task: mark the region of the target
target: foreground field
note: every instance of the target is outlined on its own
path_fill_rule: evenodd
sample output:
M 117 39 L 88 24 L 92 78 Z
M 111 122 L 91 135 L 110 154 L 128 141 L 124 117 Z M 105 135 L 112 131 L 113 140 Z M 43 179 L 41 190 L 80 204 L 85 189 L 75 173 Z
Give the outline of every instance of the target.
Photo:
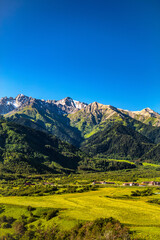
M 74 226 L 78 221 L 93 220 L 102 217 L 112 217 L 117 219 L 121 222 L 127 225 L 131 230 L 135 231 L 134 236 L 139 239 L 156 240 L 160 239 L 160 206 L 152 203 L 146 202 L 150 199 L 160 199 L 160 195 L 158 194 L 152 196 L 142 197 L 127 198 L 126 195 L 130 196 L 132 190 L 141 189 L 136 187 L 105 187 L 95 191 L 83 193 L 66 194 L 49 196 L 33 197 L 0 197 L 0 203 L 9 205 L 8 206 L 8 216 L 24 214 L 25 209 L 21 206 L 31 206 L 37 208 L 60 208 L 61 210 L 58 216 L 47 222 L 47 224 L 52 224 L 53 222 L 59 225 L 61 228 L 68 229 Z M 44 220 L 43 222 L 44 226 L 46 223 Z M 13 205 L 17 205 L 17 207 L 11 206 Z M 38 224 L 38 220 L 37 223 L 35 222 L 34 224 Z M 3 234 L 4 230 L 0 233 Z M 3 214 L 1 212 L 0 216 Z M 11 208 L 13 210 L 9 210 Z

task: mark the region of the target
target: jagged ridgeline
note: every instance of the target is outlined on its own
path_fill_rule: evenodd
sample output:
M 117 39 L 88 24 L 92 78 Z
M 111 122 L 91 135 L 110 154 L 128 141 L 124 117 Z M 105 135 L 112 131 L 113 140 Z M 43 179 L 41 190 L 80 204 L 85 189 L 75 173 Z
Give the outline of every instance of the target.
M 37 130 L 44 131 L 53 134 L 62 140 L 70 143 L 76 146 L 79 146 L 82 139 L 81 134 L 77 128 L 73 128 L 70 124 L 70 121 L 66 114 L 68 113 L 77 111 L 81 107 L 85 106 L 85 104 L 73 100 L 69 98 L 64 98 L 66 99 L 60 101 L 50 100 L 46 101 L 37 99 L 20 94 L 15 98 L 9 98 L 5 97 L 0 100 L 0 114 L 2 114 L 9 120 L 16 123 L 33 128 Z
M 41 100 L 19 94 L 16 98 L 7 98 L 7 97 L 0 99 L 0 113 L 9 121 L 54 135 L 63 141 L 70 143 L 77 147 L 81 147 L 81 149 L 91 156 L 95 156 L 111 158 L 125 158 L 134 160 L 137 159 L 153 161 L 159 161 L 157 156 L 158 148 L 156 144 L 160 143 L 160 115 L 149 108 L 146 108 L 141 111 L 130 111 L 117 108 L 110 105 L 105 105 L 94 102 L 89 105 L 80 101 L 76 101 L 68 97 L 59 101 L 53 100 Z
M 84 138 L 86 139 L 90 137 L 96 133 L 100 132 L 116 123 L 118 123 L 122 125 L 127 126 L 137 131 L 148 138 L 155 143 L 160 143 L 160 115 L 152 110 L 148 108 L 141 111 L 133 112 L 116 108 L 110 105 L 105 105 L 95 102 L 90 104 L 84 108 L 78 111 L 73 114 L 69 114 L 68 116 L 71 122 L 71 126 L 78 128 Z
M 10 173 L 51 173 L 72 171 L 76 170 L 79 162 L 85 159 L 86 155 L 78 149 L 72 145 L 62 141 L 53 135 L 49 135 L 43 132 L 39 131 L 23 126 L 12 123 L 5 120 L 0 120 L 0 171 Z

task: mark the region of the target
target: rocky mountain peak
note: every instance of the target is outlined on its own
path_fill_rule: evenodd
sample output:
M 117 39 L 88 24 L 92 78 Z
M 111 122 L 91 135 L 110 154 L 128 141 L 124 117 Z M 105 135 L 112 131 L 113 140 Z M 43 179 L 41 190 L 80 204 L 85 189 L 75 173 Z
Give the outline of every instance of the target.
M 20 102 L 15 99 L 17 98 L 9 97 L 10 98 L 6 97 L 2 97 L 0 100 L 0 114 L 5 114 L 11 111 L 12 111 L 17 108 L 21 105 Z
M 106 105 L 96 102 L 94 102 L 90 104 L 89 103 L 88 107 L 91 111 L 94 110 L 107 111 L 107 110 L 110 111 L 118 111 L 118 109 L 117 108 L 112 106 L 113 105 Z
M 147 107 L 148 108 L 146 108 L 139 112 L 139 114 L 143 116 L 143 117 L 150 118 L 150 117 L 157 118 L 158 122 L 160 119 L 160 114 L 151 109 Z
M 22 104 L 26 103 L 29 99 L 29 97 L 22 94 L 19 94 L 15 99 L 15 105 L 16 107 L 20 107 Z
M 103 108 L 104 105 L 100 103 L 96 102 L 94 102 L 88 105 L 92 108 L 90 109 L 98 109 Z
M 151 108 L 148 107 L 144 109 L 140 112 L 144 111 L 145 112 L 151 113 L 155 113 L 154 112 Z
M 70 114 L 75 112 L 87 106 L 87 104 L 79 101 L 74 100 L 70 97 L 67 97 L 63 99 L 59 100 L 46 100 L 48 101 L 41 99 L 43 100 L 33 98 L 22 94 L 20 94 L 15 97 L 16 98 L 10 97 L 4 97 L 0 99 L 0 114 L 5 114 L 9 113 L 14 110 L 14 111 L 18 111 L 20 107 L 20 109 L 21 109 L 26 106 L 32 105 L 32 106 L 36 104 L 37 107 L 43 108 L 47 109 L 48 107 L 51 111 L 51 108 L 53 108 L 53 110 L 57 109 L 59 114 Z
M 146 116 L 151 117 L 158 117 L 159 116 L 160 118 L 160 115 L 153 110 L 148 107 L 140 111 L 134 111 L 133 113 L 138 115 L 142 115 L 148 117 Z
M 157 113 L 148 107 L 140 111 L 130 111 L 121 109 L 114 107 L 111 105 L 106 105 L 96 102 L 96 101 L 88 105 L 86 103 L 75 100 L 70 97 L 67 97 L 63 99 L 59 100 L 43 100 L 30 97 L 27 96 L 22 94 L 18 94 L 15 98 L 11 97 L 4 97 L 0 99 L 0 114 L 12 114 L 18 112 L 19 110 L 23 110 L 24 107 L 31 106 L 32 108 L 41 109 L 45 111 L 48 111 L 59 115 L 68 114 L 73 114 L 81 109 L 84 114 L 89 114 L 93 115 L 97 118 L 103 120 L 101 121 L 106 121 L 107 119 L 117 117 L 117 116 L 123 118 L 125 114 L 126 115 L 143 122 L 148 124 L 152 124 L 155 126 L 160 126 L 160 114 Z
M 74 102 L 72 98 L 68 97 L 65 98 L 56 102 L 58 104 L 60 104 L 74 107 Z
M 70 97 L 66 97 L 66 98 L 56 101 L 54 101 L 55 104 L 65 112 L 70 114 L 75 112 L 81 109 L 86 107 L 88 104 L 75 100 L 74 100 Z

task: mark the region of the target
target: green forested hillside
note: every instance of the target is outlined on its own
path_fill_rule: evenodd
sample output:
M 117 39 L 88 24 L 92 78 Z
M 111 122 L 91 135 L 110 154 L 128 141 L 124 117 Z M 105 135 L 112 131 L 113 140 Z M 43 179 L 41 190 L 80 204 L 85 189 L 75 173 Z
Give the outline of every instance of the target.
M 9 122 L 5 120 L 0 120 L 0 173 L 27 173 L 25 174 L 34 173 L 58 173 L 76 171 L 82 170 L 85 171 L 102 171 L 123 169 L 136 167 L 129 163 L 119 163 L 107 160 L 103 161 L 96 159 L 90 157 L 77 148 L 70 144 L 63 141 L 52 135 L 49 135 L 41 131 L 36 130 Z
M 98 132 L 83 142 L 81 149 L 92 156 L 96 156 L 97 155 L 105 157 L 114 158 L 121 158 L 136 159 L 141 157 L 144 153 L 149 151 L 154 145 L 150 140 L 141 134 L 130 128 L 126 126 L 116 123 L 102 131 Z
M 142 162 L 146 160 L 150 162 L 159 163 L 160 163 L 160 144 L 158 144 L 156 145 L 147 152 L 141 157 L 141 160 Z
M 58 111 L 60 111 L 57 106 L 52 107 L 48 104 L 42 104 L 39 100 L 34 100 L 32 102 L 15 111 L 9 113 L 5 115 L 8 120 L 22 125 L 31 127 L 31 128 L 47 132 L 56 136 L 62 140 L 66 141 L 74 145 L 79 147 L 82 142 L 86 139 L 98 132 L 103 130 L 117 123 L 122 125 L 127 126 L 137 131 L 148 138 L 155 143 L 160 143 L 160 127 L 156 127 L 151 124 L 146 124 L 128 115 L 126 111 L 121 110 L 109 105 L 105 105 L 95 102 L 89 105 L 84 108 L 73 113 L 68 115 Z
M 6 118 L 10 121 L 26 126 L 28 126 L 38 130 L 45 131 L 56 136 L 62 140 L 70 143 L 78 147 L 80 143 L 83 139 L 80 132 L 77 128 L 70 126 L 70 120 L 65 115 L 57 113 L 57 109 L 52 109 L 45 107 L 41 108 L 37 102 L 34 102 L 34 103 L 21 109 L 17 112 L 15 112 L 11 114 L 6 114 Z
M 0 122 L 0 171 L 13 173 L 17 172 L 18 173 L 41 173 L 61 171 L 65 169 L 77 169 L 78 162 L 86 156 L 82 152 L 72 145 L 71 145 L 60 140 L 56 137 L 45 133 L 40 131 L 33 130 L 33 129 L 2 120 Z
M 157 152 L 159 150 L 151 150 L 156 144 L 160 143 L 160 127 L 152 126 L 151 121 L 147 124 L 138 120 L 150 119 L 151 110 L 145 110 L 144 117 L 137 120 L 135 116 L 132 117 L 135 113 L 116 108 L 112 106 L 100 104 L 95 102 L 85 107 L 70 114 L 65 113 L 56 105 L 34 99 L 33 100 L 26 103 L 26 104 L 14 111 L 12 111 L 5 115 L 8 121 L 12 122 L 51 134 L 56 136 L 62 140 L 72 144 L 77 147 L 81 147 L 81 149 L 91 156 L 95 156 L 109 158 L 119 158 L 147 160 L 157 162 L 159 158 Z M 159 119 L 159 115 L 155 113 L 155 117 Z M 81 164 L 85 169 L 86 164 Z M 95 164 L 89 164 L 89 166 L 95 166 Z M 3 158 L 5 158 L 4 153 L 3 154 Z
M 68 115 L 68 118 L 69 116 L 71 122 L 71 126 L 77 128 L 86 139 L 98 132 L 103 130 L 115 124 L 116 123 L 118 123 L 122 125 L 127 126 L 135 130 L 148 138 L 153 142 L 155 143 L 159 143 L 160 141 L 160 127 L 155 127 L 150 124 L 149 125 L 135 119 L 126 114 L 124 111 L 120 111 L 120 110 L 114 107 L 109 105 L 105 105 L 97 103 L 91 103 L 93 104 L 89 105 L 85 108 L 73 114 Z

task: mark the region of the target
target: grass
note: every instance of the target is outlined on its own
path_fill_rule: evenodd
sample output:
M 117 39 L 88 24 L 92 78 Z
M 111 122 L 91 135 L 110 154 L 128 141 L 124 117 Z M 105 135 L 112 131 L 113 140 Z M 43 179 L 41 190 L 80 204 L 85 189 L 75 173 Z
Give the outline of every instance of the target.
M 29 216 L 29 212 L 27 211 L 26 207 L 17 205 L 9 205 L 11 204 L 7 205 L 4 206 L 5 210 L 4 212 L 0 214 L 0 216 L 3 216 L 4 215 L 8 217 L 9 216 L 11 216 L 15 218 L 16 220 L 16 218 L 20 218 L 21 215 L 24 215 Z M 0 236 L 1 236 L 5 233 L 10 233 L 10 234 L 14 233 L 13 228 L 4 229 L 0 228 Z
M 20 211 L 22 211 L 22 206 L 27 206 L 29 205 L 38 209 L 43 208 L 58 208 L 62 209 L 58 216 L 47 222 L 43 221 L 43 224 L 52 224 L 53 222 L 60 226 L 63 229 L 68 229 L 74 226 L 79 221 L 93 220 L 100 217 L 113 217 L 117 219 L 131 228 L 131 230 L 135 231 L 135 237 L 143 239 L 152 240 L 158 240 L 160 235 L 160 206 L 146 202 L 150 199 L 156 198 L 157 200 L 160 196 L 158 195 L 147 197 L 139 197 L 136 199 L 121 199 L 120 197 L 126 195 L 130 195 L 131 191 L 139 188 L 135 187 L 107 187 L 105 188 L 101 188 L 97 191 L 84 193 L 68 194 L 50 196 L 34 197 L 0 197 L 0 203 L 7 204 L 12 204 L 17 205 L 17 207 L 14 206 L 10 212 L 11 216 L 15 214 L 18 215 Z M 1 215 L 5 213 L 1 213 Z M 113 198 L 118 197 L 120 198 Z
M 148 163 L 144 162 L 143 165 L 144 166 L 146 166 L 157 167 L 155 168 L 160 167 L 160 165 L 158 164 Z
M 110 161 L 124 162 L 132 164 L 136 164 L 135 163 L 128 160 L 124 160 L 114 159 L 106 159 Z

